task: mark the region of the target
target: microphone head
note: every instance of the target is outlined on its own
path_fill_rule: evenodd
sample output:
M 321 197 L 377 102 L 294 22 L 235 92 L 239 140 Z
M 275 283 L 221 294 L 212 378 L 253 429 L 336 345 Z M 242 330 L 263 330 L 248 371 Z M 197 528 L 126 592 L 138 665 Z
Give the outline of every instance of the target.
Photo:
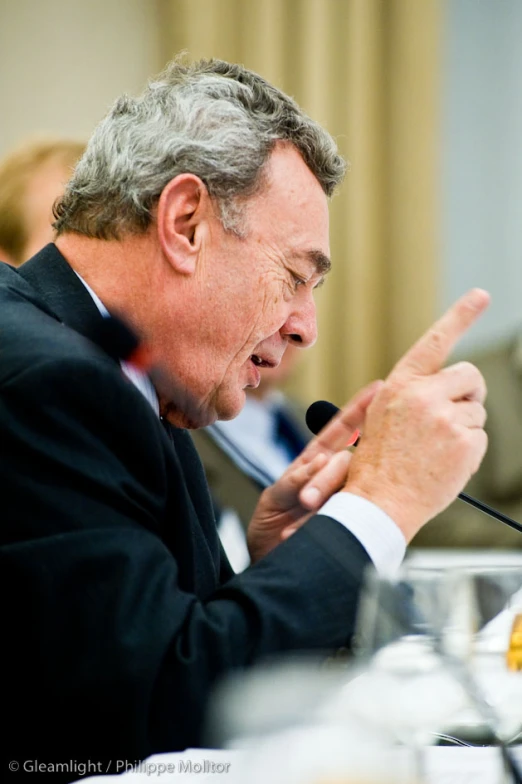
M 310 405 L 306 413 L 305 420 L 308 427 L 313 434 L 318 434 L 340 409 L 329 401 L 319 400 Z

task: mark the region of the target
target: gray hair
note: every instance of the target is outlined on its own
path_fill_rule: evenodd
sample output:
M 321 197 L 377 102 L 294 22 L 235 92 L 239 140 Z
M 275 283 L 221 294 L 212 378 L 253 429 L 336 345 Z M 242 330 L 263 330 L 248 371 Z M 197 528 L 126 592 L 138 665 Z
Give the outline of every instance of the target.
M 295 146 L 327 195 L 331 195 L 344 176 L 346 166 L 331 136 L 299 109 L 295 101 L 254 73 L 241 66 L 213 59 L 185 65 L 176 59 L 159 76 L 151 81 L 140 98 L 122 96 L 97 127 L 61 199 L 54 208 L 55 228 L 58 234 L 70 231 L 102 239 L 119 239 L 124 232 L 144 233 L 153 219 L 152 212 L 165 186 L 180 173 L 192 173 L 203 181 L 217 206 L 225 229 L 241 234 L 242 202 L 262 187 L 264 167 L 277 141 L 287 141 Z

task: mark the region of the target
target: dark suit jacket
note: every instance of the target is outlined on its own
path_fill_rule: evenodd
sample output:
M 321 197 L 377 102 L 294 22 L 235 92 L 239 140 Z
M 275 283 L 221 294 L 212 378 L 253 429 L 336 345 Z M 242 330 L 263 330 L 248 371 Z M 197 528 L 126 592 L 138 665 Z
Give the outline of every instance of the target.
M 2 483 L 0 557 L 2 588 L 4 753 L 11 759 L 68 760 L 139 760 L 151 754 L 200 744 L 202 723 L 209 692 L 223 673 L 250 665 L 273 653 L 300 649 L 330 651 L 349 644 L 362 574 L 370 559 L 358 541 L 339 524 L 324 516 L 313 517 L 298 533 L 244 573 L 235 577 L 221 550 L 200 462 L 188 432 L 164 427 L 144 397 L 124 376 L 118 364 L 88 339 L 101 316 L 85 288 L 53 244 L 17 270 L 0 263 L 0 474 Z

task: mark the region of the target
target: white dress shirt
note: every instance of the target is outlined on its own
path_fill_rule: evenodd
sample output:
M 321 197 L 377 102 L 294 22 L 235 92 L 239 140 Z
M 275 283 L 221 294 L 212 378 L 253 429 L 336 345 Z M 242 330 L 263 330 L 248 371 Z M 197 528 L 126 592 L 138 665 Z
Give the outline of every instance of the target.
M 247 394 L 245 404 L 239 415 L 233 419 L 225 421 L 218 421 L 206 429 L 217 443 L 245 473 L 255 479 L 264 486 L 274 483 L 289 466 L 288 452 L 275 439 L 274 414 L 283 396 L 278 392 L 269 394 L 262 401 Z
M 340 492 L 334 494 L 316 513 L 330 517 L 346 527 L 360 542 L 368 554 L 378 572 L 387 575 L 397 571 L 405 555 L 406 545 L 403 534 L 391 518 L 382 510 L 371 502 L 352 493 Z M 121 362 L 122 369 L 129 379 L 141 392 L 159 416 L 159 404 L 155 390 L 148 376 L 125 362 Z M 97 306 L 101 314 L 106 317 L 111 315 L 98 296 L 82 278 L 76 273 Z M 274 477 L 274 481 L 287 467 L 272 454 L 268 459 L 268 466 L 272 474 L 277 469 L 278 473 Z M 236 429 L 236 435 L 245 431 L 240 424 L 240 416 L 235 420 L 239 425 Z M 246 413 L 251 418 L 251 406 Z M 261 428 L 264 421 L 261 417 Z M 262 463 L 267 467 L 264 458 Z

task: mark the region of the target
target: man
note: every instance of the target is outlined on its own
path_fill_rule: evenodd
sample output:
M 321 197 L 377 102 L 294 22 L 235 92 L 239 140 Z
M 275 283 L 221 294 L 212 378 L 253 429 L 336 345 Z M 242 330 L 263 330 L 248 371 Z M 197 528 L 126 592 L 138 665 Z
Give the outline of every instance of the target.
M 244 403 L 246 388 L 259 384 L 259 366 L 277 366 L 288 344 L 306 347 L 317 338 L 313 293 L 329 266 L 327 198 L 345 171 L 332 139 L 283 94 L 243 67 L 212 60 L 185 66 L 175 62 L 137 99 L 121 98 L 95 132 L 56 211 L 57 239 L 18 270 L 5 266 L 0 272 L 0 367 L 3 503 L 0 573 L 4 582 L 4 715 L 9 719 L 4 748 L 10 759 L 103 761 L 130 760 L 198 744 L 209 692 L 224 673 L 253 665 L 267 655 L 300 650 L 331 651 L 349 644 L 363 572 L 371 564 L 384 571 L 400 564 L 407 543 L 425 522 L 450 503 L 477 468 L 486 449 L 483 377 L 467 363 L 440 370 L 454 343 L 486 307 L 489 295 L 477 289 L 464 296 L 398 364 L 387 380 L 364 388 L 261 498 L 247 534 L 253 566 L 235 576 L 221 550 L 200 463 L 187 430 L 237 415 Z M 155 389 L 148 375 L 97 346 L 107 311 L 124 316 L 152 354 Z M 364 433 L 352 462 L 344 444 L 364 423 Z
M 85 147 L 80 141 L 57 138 L 26 141 L 0 160 L 0 259 L 16 266 L 28 259 L 53 239 L 52 208 L 55 201 L 61 196 L 75 164 L 82 154 Z

